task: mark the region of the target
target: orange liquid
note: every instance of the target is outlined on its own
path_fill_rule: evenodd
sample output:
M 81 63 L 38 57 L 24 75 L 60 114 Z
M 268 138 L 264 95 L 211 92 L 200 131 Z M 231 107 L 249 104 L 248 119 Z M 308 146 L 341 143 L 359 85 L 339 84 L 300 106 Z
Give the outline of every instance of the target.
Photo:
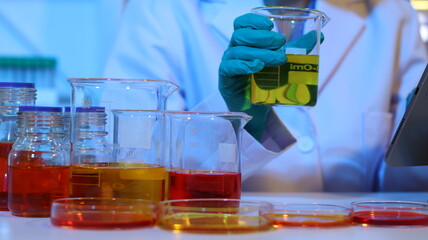
M 292 214 L 280 214 L 275 213 L 271 214 L 268 214 L 265 216 L 271 219 L 274 219 L 274 224 L 276 228 L 285 226 L 304 227 L 335 227 L 344 226 L 352 224 L 352 218 L 348 215 L 333 215 L 325 214 L 321 215 L 321 214 L 316 215 Z
M 132 163 L 89 163 L 72 166 L 72 175 L 70 185 L 70 197 L 99 197 L 118 198 L 145 199 L 157 202 L 164 200 L 165 190 L 165 168 L 157 165 Z
M 152 216 L 148 214 L 133 212 L 119 212 L 121 211 L 114 212 L 113 210 L 110 212 L 73 212 L 57 213 L 51 217 L 51 223 L 56 226 L 66 227 L 73 228 L 93 228 L 97 229 L 116 228 L 134 228 L 148 226 L 153 226 L 154 220 Z
M 7 184 L 8 164 L 8 155 L 10 151 L 12 148 L 13 143 L 0 143 L 0 211 L 3 210 L 8 211 L 7 202 L 8 188 Z
M 51 204 L 55 199 L 68 197 L 68 190 L 70 170 L 68 166 L 40 166 L 40 160 L 33 162 L 27 160 L 30 158 L 19 158 L 19 157 L 14 160 L 14 165 L 9 168 L 9 178 L 8 207 L 13 215 L 27 217 L 49 217 L 50 215 Z M 21 152 L 23 157 L 24 155 L 30 156 L 29 152 Z M 40 156 L 40 152 L 34 152 L 32 156 Z
M 162 218 L 158 220 L 159 227 L 168 230 L 204 233 L 246 233 L 264 231 L 272 229 L 272 222 L 262 217 L 230 214 L 204 213 L 176 213 Z

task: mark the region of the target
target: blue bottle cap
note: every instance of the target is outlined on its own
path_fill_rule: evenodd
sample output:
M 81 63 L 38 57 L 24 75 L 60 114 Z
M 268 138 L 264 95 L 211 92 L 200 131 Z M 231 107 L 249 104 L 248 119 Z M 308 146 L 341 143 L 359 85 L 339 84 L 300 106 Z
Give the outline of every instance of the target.
M 25 88 L 34 88 L 35 86 L 35 84 L 33 83 L 14 82 L 0 82 L 0 87 L 8 87 Z
M 39 106 L 19 106 L 19 111 L 29 111 L 46 112 L 62 112 L 62 108 L 61 107 L 57 107 Z
M 105 112 L 105 107 L 91 107 L 87 108 L 83 107 L 77 107 L 76 110 L 76 112 Z
M 64 108 L 64 112 L 70 112 L 71 111 L 71 107 L 67 107 L 69 106 L 65 107 Z

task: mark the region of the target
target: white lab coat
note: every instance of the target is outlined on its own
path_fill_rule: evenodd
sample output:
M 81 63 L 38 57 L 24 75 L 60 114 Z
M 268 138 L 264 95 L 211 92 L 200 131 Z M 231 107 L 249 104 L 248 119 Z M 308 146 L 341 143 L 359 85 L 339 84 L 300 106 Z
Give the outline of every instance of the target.
M 384 174 L 393 173 L 383 166 L 382 156 L 392 133 L 404 110 L 406 96 L 416 86 L 427 61 L 425 48 L 419 36 L 419 28 L 416 17 L 408 2 L 403 0 L 383 0 L 373 1 L 373 11 L 368 15 L 363 1 L 353 0 L 318 0 L 315 7 L 325 13 L 332 19 L 322 30 L 326 38 L 321 47 L 319 82 L 319 96 L 317 105 L 311 108 L 291 106 L 274 107 L 279 120 L 272 116 L 262 145 L 244 133 L 242 168 L 244 175 L 243 189 L 249 191 L 362 191 L 383 190 L 389 183 L 385 179 L 394 179 L 394 173 L 384 179 Z M 262 0 L 137 0 L 129 2 L 115 48 L 106 68 L 106 77 L 167 79 L 181 84 L 181 91 L 168 99 L 170 109 L 192 109 L 203 99 L 197 110 L 226 110 L 217 91 L 218 67 L 233 31 L 233 19 L 248 12 L 251 8 L 264 5 Z M 286 126 L 297 141 L 293 146 L 293 137 L 282 124 Z M 421 184 L 428 181 L 420 177 Z M 406 180 L 398 184 L 407 185 Z M 391 190 L 399 185 L 395 182 Z

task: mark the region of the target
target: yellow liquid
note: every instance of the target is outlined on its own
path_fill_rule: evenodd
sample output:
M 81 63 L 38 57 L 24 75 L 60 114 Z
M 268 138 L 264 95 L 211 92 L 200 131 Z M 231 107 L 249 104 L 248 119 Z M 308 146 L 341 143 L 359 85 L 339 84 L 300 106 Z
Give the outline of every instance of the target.
M 72 166 L 70 186 L 70 197 L 97 197 L 118 198 L 145 199 L 157 202 L 164 200 L 165 188 L 165 167 L 149 164 L 127 163 L 88 163 Z
M 164 229 L 171 230 L 189 232 L 214 233 L 221 233 L 234 232 L 238 233 L 264 231 L 272 229 L 273 225 L 272 221 L 260 216 L 249 216 L 232 214 L 212 213 L 192 213 L 177 213 L 161 217 L 158 221 L 158 226 Z
M 276 228 L 284 226 L 289 226 L 310 227 L 335 227 L 347 225 L 350 225 L 352 222 L 351 216 L 348 214 L 289 214 L 271 213 L 266 215 L 267 218 L 274 220 L 274 225 Z
M 254 104 L 269 105 L 290 105 L 315 106 L 317 100 L 318 84 L 318 73 L 319 55 L 303 55 L 287 54 L 288 61 L 283 65 L 275 67 L 266 67 L 261 71 L 251 75 L 251 100 Z

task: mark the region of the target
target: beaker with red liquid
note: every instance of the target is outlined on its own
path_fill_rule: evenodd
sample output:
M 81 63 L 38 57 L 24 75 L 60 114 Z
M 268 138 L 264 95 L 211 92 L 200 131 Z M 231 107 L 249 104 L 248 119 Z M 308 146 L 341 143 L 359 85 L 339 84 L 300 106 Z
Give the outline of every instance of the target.
M 33 83 L 5 82 L 0 82 L 0 211 L 4 210 L 8 210 L 7 204 L 8 178 L 8 156 L 13 144 L 17 137 L 17 117 L 18 107 L 24 105 L 34 105 L 36 98 L 36 90 Z
M 52 201 L 59 198 L 68 197 L 69 175 L 69 163 L 66 154 L 61 145 L 63 134 L 62 108 L 58 107 L 26 106 L 19 106 L 18 119 L 19 135 L 13 146 L 9 155 L 8 200 L 8 207 L 12 215 L 26 217 L 49 217 Z
M 241 162 L 240 164 L 241 134 L 244 126 L 252 118 L 244 113 L 228 112 L 169 112 L 167 116 L 169 124 L 168 126 L 170 133 L 168 137 L 170 144 L 170 150 L 168 156 L 171 171 L 169 173 L 169 199 L 219 198 L 238 199 L 241 197 Z

